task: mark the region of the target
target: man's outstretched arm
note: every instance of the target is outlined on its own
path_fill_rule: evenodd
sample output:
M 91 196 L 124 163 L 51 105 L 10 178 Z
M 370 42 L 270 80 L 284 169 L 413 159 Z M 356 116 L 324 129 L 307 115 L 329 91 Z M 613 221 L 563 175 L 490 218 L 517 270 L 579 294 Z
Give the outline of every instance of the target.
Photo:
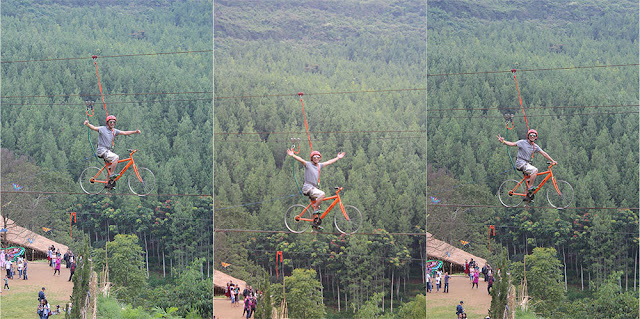
M 296 160 L 303 164 L 306 164 L 306 161 L 300 157 L 296 155 L 293 151 L 293 149 L 287 149 L 287 154 L 292 157 Z
M 336 157 L 327 161 L 323 163 L 323 166 L 329 165 L 334 163 L 340 159 L 344 157 L 345 153 L 346 152 L 340 152 L 342 153 L 338 153 Z

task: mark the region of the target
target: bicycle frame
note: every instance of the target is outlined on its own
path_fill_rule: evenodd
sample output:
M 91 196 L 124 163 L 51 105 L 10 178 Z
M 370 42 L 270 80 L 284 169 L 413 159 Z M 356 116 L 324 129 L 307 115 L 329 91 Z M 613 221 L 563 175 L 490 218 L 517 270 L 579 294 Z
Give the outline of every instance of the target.
M 555 177 L 553 175 L 551 168 L 554 164 L 549 163 L 548 171 L 540 172 L 536 175 L 538 176 L 543 175 L 547 175 L 538 185 L 533 194 L 536 194 L 549 179 L 551 179 L 554 187 L 556 191 L 559 195 L 563 195 L 558 188 Z M 524 182 L 527 185 L 526 181 L 530 175 L 525 175 L 520 182 L 508 193 L 512 195 L 526 196 L 526 193 L 517 193 L 515 192 Z M 529 187 L 525 187 L 526 190 Z
M 118 164 L 121 163 L 127 163 L 126 167 L 123 167 L 119 174 L 114 180 L 115 181 L 119 180 L 123 175 L 129 168 L 132 164 L 134 171 L 138 179 L 142 182 L 142 178 L 140 177 L 139 173 L 132 156 L 138 150 L 130 150 L 129 158 L 118 160 Z M 107 166 L 108 168 L 109 164 L 105 162 L 105 164 L 98 172 L 95 176 L 90 179 L 90 182 L 95 183 L 100 183 L 107 184 L 110 180 L 98 180 L 97 178 L 105 169 L 108 172 Z
M 339 203 L 340 209 L 347 221 L 351 220 L 347 215 L 344 208 L 343 204 L 339 195 L 339 192 L 344 188 L 341 187 L 337 188 L 336 195 L 327 197 L 322 201 L 334 200 L 330 205 L 324 212 L 323 214 L 318 217 L 323 220 L 329 212 L 333 209 L 335 205 Z M 312 218 L 306 218 L 302 217 L 312 206 L 317 200 L 311 200 L 311 201 L 300 214 L 295 217 L 295 220 L 300 221 L 307 221 L 312 222 L 315 220 Z

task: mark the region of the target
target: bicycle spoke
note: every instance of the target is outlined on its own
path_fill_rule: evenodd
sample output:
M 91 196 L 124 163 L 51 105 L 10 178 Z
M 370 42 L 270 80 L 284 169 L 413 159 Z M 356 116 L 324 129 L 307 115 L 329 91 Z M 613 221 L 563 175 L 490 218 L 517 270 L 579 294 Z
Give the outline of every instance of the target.
M 334 218 L 334 223 L 336 227 L 341 233 L 348 234 L 352 234 L 358 231 L 362 224 L 362 215 L 360 211 L 356 208 L 349 205 L 345 205 L 344 207 L 347 218 L 340 209 L 335 213 Z
M 101 192 L 105 189 L 106 181 L 108 181 L 108 177 L 105 169 L 97 175 L 101 168 L 93 167 L 89 167 L 84 169 L 79 178 L 79 182 L 82 189 L 85 193 L 90 194 L 97 194 Z M 95 177 L 96 181 L 92 182 L 90 180 Z M 102 183 L 97 181 L 102 181 Z
M 520 195 L 516 195 L 513 193 L 522 194 L 526 194 L 525 186 L 524 182 L 518 185 L 518 181 L 510 179 L 503 182 L 499 188 L 497 193 L 500 201 L 505 207 L 517 207 L 523 202 L 524 196 Z
M 312 222 L 299 220 L 294 219 L 305 209 L 305 206 L 300 204 L 296 204 L 290 207 L 289 207 L 284 216 L 285 225 L 289 231 L 296 233 L 301 233 L 307 230 L 311 223 Z M 307 218 L 311 218 L 311 214 L 308 210 L 300 217 Z
M 567 182 L 563 180 L 557 180 L 556 183 L 558 190 L 552 186 L 547 189 L 547 199 L 550 205 L 555 208 L 562 209 L 566 208 L 573 203 L 574 195 L 574 190 L 572 186 Z M 559 189 L 560 193 L 557 193 Z
M 151 170 L 147 168 L 142 167 L 138 167 L 138 174 L 135 174 L 135 170 L 130 174 L 128 178 L 128 184 L 131 191 L 135 194 L 140 196 L 144 196 L 149 194 L 155 190 L 156 186 L 156 182 L 155 177 Z

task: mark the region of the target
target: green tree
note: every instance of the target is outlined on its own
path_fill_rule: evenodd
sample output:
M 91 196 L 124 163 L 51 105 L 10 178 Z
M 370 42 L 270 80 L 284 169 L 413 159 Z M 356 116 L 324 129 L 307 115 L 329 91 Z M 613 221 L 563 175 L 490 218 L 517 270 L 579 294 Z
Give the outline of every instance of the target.
M 560 260 L 556 257 L 557 253 L 554 248 L 548 248 L 538 247 L 534 249 L 532 254 L 525 256 L 527 268 L 526 276 L 529 295 L 532 297 L 536 312 L 548 317 L 555 313 L 559 307 L 564 302 L 565 296 L 563 283 L 562 264 Z
M 316 277 L 316 271 L 312 269 L 294 269 L 291 276 L 286 277 L 285 281 L 287 302 L 288 302 L 288 313 L 290 318 L 301 318 L 305 319 L 318 318 L 324 318 L 326 311 L 320 293 L 321 284 Z
M 427 317 L 426 310 L 427 299 L 425 295 L 417 294 L 414 299 L 402 305 L 395 316 L 395 318 L 410 319 L 421 319 Z
M 109 278 L 114 286 L 114 291 L 118 298 L 130 303 L 135 304 L 142 303 L 141 294 L 147 286 L 145 271 L 144 266 L 145 266 L 142 247 L 138 243 L 138 236 L 131 234 L 126 235 L 119 234 L 114 237 L 114 240 L 107 243 L 107 251 L 109 267 Z

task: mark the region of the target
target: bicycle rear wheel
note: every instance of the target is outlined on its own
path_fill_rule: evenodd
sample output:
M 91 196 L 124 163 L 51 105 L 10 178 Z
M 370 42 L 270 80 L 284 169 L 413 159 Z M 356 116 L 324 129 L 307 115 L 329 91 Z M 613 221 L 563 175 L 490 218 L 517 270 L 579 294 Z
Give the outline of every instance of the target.
M 143 167 L 138 167 L 138 172 L 140 176 L 140 180 L 134 170 L 128 177 L 128 185 L 131 191 L 135 194 L 140 196 L 144 196 L 149 194 L 156 189 L 156 182 L 155 177 L 151 170 L 147 168 Z
M 105 189 L 105 183 L 93 182 L 89 181 L 100 171 L 100 168 L 94 167 L 88 167 L 84 169 L 79 178 L 79 182 L 82 189 L 85 193 L 90 194 L 98 194 Z M 96 178 L 95 180 L 108 181 L 108 176 L 105 168 Z
M 348 234 L 352 234 L 358 231 L 362 224 L 362 215 L 360 211 L 356 208 L 352 206 L 348 205 L 344 205 L 345 212 L 349 219 L 348 221 L 344 214 L 340 211 L 336 212 L 334 216 L 334 223 L 336 227 L 341 233 Z
M 511 190 L 515 193 L 526 194 L 525 184 L 524 182 L 519 185 L 515 190 L 514 189 L 519 182 L 515 180 L 510 179 L 504 181 L 500 186 L 497 194 L 501 203 L 506 207 L 515 207 L 519 206 L 522 202 L 524 198 L 523 196 L 510 194 Z
M 556 180 L 556 183 L 560 192 L 560 195 L 552 184 L 547 190 L 547 199 L 550 205 L 555 208 L 559 209 L 563 209 L 568 207 L 573 203 L 574 195 L 574 190 L 572 186 L 567 182 L 563 180 Z
M 311 223 L 307 221 L 295 220 L 295 217 L 299 215 L 306 207 L 306 206 L 299 204 L 295 204 L 288 208 L 288 209 L 285 213 L 284 217 L 284 221 L 287 228 L 290 231 L 294 233 L 301 233 L 307 230 Z M 301 217 L 304 218 L 312 218 L 311 213 L 308 209 Z

